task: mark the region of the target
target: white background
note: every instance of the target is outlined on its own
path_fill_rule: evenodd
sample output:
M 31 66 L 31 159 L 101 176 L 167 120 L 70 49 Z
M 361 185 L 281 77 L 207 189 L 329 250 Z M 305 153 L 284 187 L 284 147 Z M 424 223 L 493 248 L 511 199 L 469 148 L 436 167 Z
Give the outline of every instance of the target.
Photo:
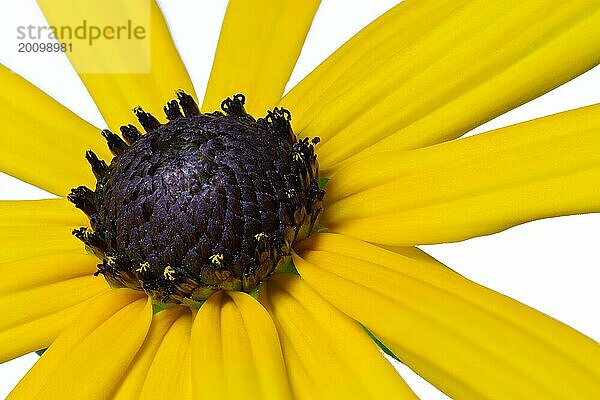
M 458 243 L 423 247 L 432 255 L 467 277 L 509 295 L 573 326 L 596 340 L 600 340 L 600 319 L 597 311 L 600 304 L 599 268 L 600 214 L 591 214 L 538 221 L 510 229 L 499 234 Z M 84 87 L 62 54 L 35 54 L 17 53 L 16 25 L 46 24 L 34 0 L 0 0 L 0 61 L 25 77 L 80 115 L 100 128 L 105 124 Z M 199 97 L 203 98 L 226 1 L 164 0 L 159 2 L 171 28 L 174 39 L 188 68 Z M 394 5 L 398 1 L 323 0 L 288 88 L 299 81 L 335 49 L 373 19 Z M 600 102 L 600 68 L 595 68 L 575 80 L 476 129 L 476 133 L 564 110 Z M 4 398 L 37 358 L 34 354 L 0 365 L 0 398 Z M 0 199 L 25 199 L 51 197 L 47 193 L 0 173 Z M 399 364 L 399 371 L 423 399 L 448 399 L 444 395 Z

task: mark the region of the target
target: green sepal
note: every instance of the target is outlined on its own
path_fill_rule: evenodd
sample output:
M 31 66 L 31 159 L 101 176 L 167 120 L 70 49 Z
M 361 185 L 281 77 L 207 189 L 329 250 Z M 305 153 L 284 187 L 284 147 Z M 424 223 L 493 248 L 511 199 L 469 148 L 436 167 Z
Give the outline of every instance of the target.
M 36 354 L 41 357 L 45 352 L 47 349 L 48 348 L 43 348 L 45 349 L 42 349 L 35 351 Z
M 324 233 L 328 232 L 328 228 L 324 227 L 326 226 L 319 225 L 316 230 L 317 233 Z
M 331 178 L 325 177 L 320 177 L 319 180 L 318 184 L 320 189 L 323 189 L 326 185 L 330 179 Z
M 295 266 L 291 257 L 288 258 L 285 263 L 278 267 L 276 273 L 283 273 L 295 275 L 299 275 L 299 274 Z
M 399 362 L 402 362 L 398 357 L 369 330 L 364 326 L 365 325 L 360 324 L 361 326 L 369 336 L 383 352 L 387 355 L 391 357 L 395 360 Z
M 204 300 L 196 300 L 189 298 L 184 298 L 181 303 L 195 309 L 199 309 L 204 302 Z
M 173 304 L 168 304 L 153 300 L 152 303 L 153 315 L 165 310 L 173 307 L 175 305 Z

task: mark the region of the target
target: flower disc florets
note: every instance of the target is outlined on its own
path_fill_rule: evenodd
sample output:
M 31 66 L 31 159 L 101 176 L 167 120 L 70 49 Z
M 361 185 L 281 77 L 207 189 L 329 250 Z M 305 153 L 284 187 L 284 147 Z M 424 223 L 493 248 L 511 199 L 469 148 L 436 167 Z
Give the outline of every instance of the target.
M 97 267 L 111 285 L 143 290 L 158 301 L 193 304 L 206 298 L 218 289 L 252 291 L 264 279 L 288 262 L 292 243 L 310 234 L 321 212 L 321 201 L 325 192 L 318 186 L 318 166 L 313 147 L 319 140 L 297 139 L 290 126 L 290 112 L 277 108 L 257 120 L 244 111 L 244 96 L 238 95 L 223 101 L 222 112 L 201 115 L 192 97 L 178 91 L 178 102 L 173 100 L 164 107 L 169 123 L 161 124 L 151 115 L 136 107 L 134 111 L 147 133 L 143 136 L 132 124 L 120 128 L 127 143 L 110 131 L 102 132 L 115 156 L 109 166 L 90 152 L 86 154 L 97 180 L 95 191 L 82 186 L 72 190 L 69 199 L 89 216 L 92 229 L 82 228 L 73 231 L 103 262 Z

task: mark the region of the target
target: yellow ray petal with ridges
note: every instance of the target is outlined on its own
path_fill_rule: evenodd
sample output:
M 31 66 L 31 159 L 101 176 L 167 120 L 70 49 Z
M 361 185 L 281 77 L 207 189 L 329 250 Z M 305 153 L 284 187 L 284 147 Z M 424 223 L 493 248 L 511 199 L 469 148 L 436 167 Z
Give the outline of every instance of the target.
M 188 345 L 185 353 L 183 357 L 181 367 L 180 365 L 181 370 L 178 375 L 178 384 L 177 388 L 173 390 L 173 393 L 183 399 L 193 399 L 193 388 L 194 384 L 192 380 L 192 371 L 191 360 L 192 354 L 191 345 Z M 194 313 L 192 313 L 192 320 L 194 316 Z
M 39 4 L 51 26 L 80 26 L 83 19 L 88 20 L 88 24 L 114 27 L 125 26 L 130 20 L 133 25 L 144 29 L 144 39 L 138 40 L 127 38 L 109 40 L 105 39 L 97 41 L 85 51 L 76 48 L 67 54 L 110 128 L 114 130 L 135 120 L 131 109 L 139 105 L 159 119 L 163 114 L 162 108 L 167 101 L 173 98 L 175 90 L 182 89 L 188 93 L 195 96 L 192 85 L 184 65 L 173 43 L 160 9 L 154 0 L 83 2 L 75 0 L 62 1 L 38 0 Z M 134 57 L 148 57 L 145 61 Z M 117 41 L 130 43 L 127 46 Z
M 150 325 L 151 307 L 143 292 L 126 289 L 113 289 L 93 299 L 72 325 L 60 335 L 7 397 L 11 400 L 20 399 L 30 400 L 44 394 L 48 398 L 64 399 L 70 397 L 92 399 L 90 391 L 101 389 L 106 395 L 111 393 L 111 386 L 106 383 L 107 378 L 119 383 L 119 376 L 114 376 L 105 369 L 107 359 L 112 359 L 115 364 L 123 361 L 122 352 L 127 352 L 126 346 L 131 345 L 130 341 L 140 340 L 140 345 L 144 338 L 139 338 L 139 331 L 143 331 L 144 318 Z M 50 395 L 47 384 L 51 384 L 63 384 L 62 393 Z M 69 371 L 69 377 L 59 375 Z M 98 337 L 99 333 L 105 335 L 104 339 Z M 99 372 L 103 372 L 100 376 L 95 375 Z M 130 338 L 125 340 L 123 334 Z M 116 322 L 121 324 L 115 327 Z
M 85 151 L 91 149 L 101 157 L 110 158 L 110 154 L 99 130 L 74 114 L 48 95 L 5 67 L 0 65 L 0 86 L 2 90 L 0 94 L 0 129 L 3 133 L 0 137 L 0 171 L 25 181 L 59 196 L 67 195 L 72 187 L 83 185 L 94 187 L 95 181 L 85 157 Z
M 99 261 L 96 257 L 80 253 L 63 253 L 33 257 L 17 261 L 4 263 L 0 263 L 0 296 L 6 296 L 21 290 L 25 290 L 42 287 L 57 282 L 79 277 L 90 276 L 97 271 L 97 265 Z
M 413 399 L 417 398 L 391 365 L 383 356 L 376 345 L 359 324 L 334 308 L 300 278 L 292 275 L 279 275 L 271 278 L 261 289 L 260 299 L 271 315 L 278 330 L 289 379 L 295 399 L 335 398 L 354 399 Z
M 12 293 L 0 295 L 0 306 L 2 310 L 2 317 L 0 321 L 0 329 L 7 329 L 67 308 L 86 300 L 103 291 L 108 287 L 106 281 L 101 277 L 95 277 L 90 274 L 85 276 L 81 276 L 36 287 L 28 288 Z
M 357 162 L 349 172 L 368 169 L 375 174 L 371 185 L 367 171 L 351 175 L 342 170 L 328 185 L 328 198 L 322 223 L 332 231 L 346 234 L 373 242 L 395 245 L 408 245 L 455 241 L 497 232 L 518 224 L 541 218 L 580 213 L 600 211 L 600 199 L 597 195 L 596 184 L 600 179 L 600 154 L 596 149 L 600 147 L 600 105 L 594 105 L 519 124 L 463 139 L 409 152 L 389 152 Z
M 468 0 L 455 1 L 451 0 L 423 0 L 419 1 L 405 0 L 389 10 L 362 29 L 330 55 L 316 68 L 305 77 L 285 95 L 280 104 L 290 107 L 296 114 L 294 119 L 297 130 L 308 123 L 312 118 L 307 111 L 317 104 L 317 100 L 326 94 L 328 88 L 343 84 L 340 78 L 344 77 L 354 78 L 356 82 L 367 77 L 394 55 L 392 43 L 398 51 L 404 48 L 410 43 L 423 36 L 435 25 L 439 23 L 465 4 Z
M 552 399 L 597 397 L 600 393 L 600 345 L 569 327 L 509 298 L 473 283 L 457 274 L 432 267 L 427 263 L 340 235 L 320 234 L 303 242 L 293 260 L 297 268 L 308 284 L 339 309 L 365 325 L 404 362 L 451 397 L 505 399 L 537 398 Z
M 597 121 L 600 114 L 600 104 L 597 104 L 563 112 L 464 138 L 425 148 L 408 151 L 387 151 L 378 153 L 348 164 L 344 169 L 337 170 L 327 185 L 327 204 L 334 203 L 344 198 L 428 169 L 450 166 L 460 163 L 468 166 L 486 157 L 507 157 L 509 149 L 514 152 L 529 145 L 534 156 L 538 153 L 546 150 L 542 146 L 560 138 L 574 142 L 567 147 L 571 147 L 577 144 L 579 135 L 585 132 L 600 129 L 600 125 Z M 472 150 L 472 146 L 480 146 L 476 155 Z M 570 155 L 577 162 L 577 155 Z M 589 133 L 581 139 L 589 138 Z M 589 151 L 581 156 L 589 156 Z
M 250 393 L 257 398 L 278 400 L 292 398 L 290 392 L 280 345 L 275 327 L 269 315 L 262 305 L 249 295 L 239 292 L 217 292 L 204 302 L 196 315 L 192 331 L 192 378 L 195 383 L 193 389 L 194 399 L 203 399 L 217 397 L 221 399 L 238 399 Z
M 126 372 L 128 367 L 144 340 L 150 324 L 152 313 L 151 300 L 143 298 L 124 308 L 106 321 L 74 348 L 70 352 L 62 367 L 58 371 L 51 375 L 38 394 L 36 399 L 82 398 L 87 399 L 109 399 L 112 391 Z
M 278 1 L 260 0 L 256 1 L 232 0 L 228 4 L 205 97 L 202 108 L 205 113 L 219 110 L 221 102 L 226 98 L 237 93 L 242 93 L 247 97 L 246 110 L 256 116 L 263 116 L 267 109 L 272 109 L 280 99 L 300 53 L 302 46 L 320 2 L 319 0 L 288 0 Z
M 417 148 L 458 137 L 474 127 L 550 90 L 600 63 L 600 5 L 586 0 L 570 2 L 568 6 L 556 8 L 550 0 L 531 1 L 518 3 L 473 0 L 464 2 L 444 2 L 430 1 L 409 1 L 400 4 L 346 44 L 333 57 L 334 62 L 327 62 L 316 70 L 316 79 L 308 78 L 282 100 L 281 104 L 291 110 L 294 117 L 294 129 L 310 136 L 320 136 L 319 160 L 324 175 L 330 174 L 337 164 L 352 156 L 379 151 Z M 423 18 L 414 22 L 416 13 Z
M 22 227 L 0 228 L 0 263 L 6 263 L 41 256 L 64 254 L 85 254 L 85 249 L 83 243 L 74 237 L 71 233 L 72 228 L 66 228 L 26 226 Z
M 65 199 L 57 199 L 14 201 L 0 201 L 0 264 L 7 262 L 44 255 L 60 254 L 85 253 L 83 244 L 72 235 L 71 231 L 75 228 L 88 225 L 89 221 L 85 215 Z
M 139 398 L 146 377 L 155 357 L 157 351 L 161 345 L 164 337 L 174 323 L 186 310 L 182 307 L 175 307 L 159 312 L 153 316 L 151 325 L 143 345 L 136 355 L 129 368 L 127 374 L 123 379 L 119 387 L 112 396 L 112 400 L 127 400 Z
M 188 373 L 191 367 L 190 360 L 190 339 L 192 324 L 192 316 L 190 311 L 186 309 L 170 327 L 164 336 L 148 371 L 139 399 L 151 400 L 160 399 L 191 399 L 191 381 Z
M 84 225 L 88 223 L 86 216 L 71 203 L 63 198 L 56 199 L 32 200 L 0 200 L 0 227 L 3 229 L 18 226 L 50 226 L 71 227 Z
M 600 365 L 595 366 L 587 356 L 585 350 L 591 341 L 572 329 L 563 329 L 559 331 L 555 330 L 556 325 L 565 326 L 538 312 L 515 301 L 504 301 L 508 298 L 476 284 L 464 285 L 464 278 L 449 268 L 417 248 L 394 248 L 393 252 L 378 246 L 338 234 L 327 233 L 318 235 L 310 239 L 298 243 L 295 247 L 299 254 L 308 251 L 327 252 L 356 259 L 360 261 L 371 262 L 384 266 L 397 265 L 406 265 L 402 272 L 418 280 L 427 281 L 456 295 L 469 295 L 464 299 L 477 298 L 476 302 L 481 305 L 493 310 L 504 318 L 517 325 L 524 319 L 532 321 L 531 325 L 522 325 L 523 329 L 530 329 L 531 333 L 558 347 L 561 352 L 569 353 L 579 361 L 596 370 L 600 373 Z M 447 274 L 458 275 L 451 279 Z M 489 296 L 489 292 L 496 295 Z
M 49 347 L 59 334 L 61 334 L 79 315 L 89 302 L 87 300 L 70 307 L 51 314 L 45 315 L 36 319 L 29 319 L 22 324 L 10 327 L 6 329 L 0 329 L 0 363 L 8 361 L 28 353 Z M 107 285 L 97 293 L 105 292 L 110 290 Z

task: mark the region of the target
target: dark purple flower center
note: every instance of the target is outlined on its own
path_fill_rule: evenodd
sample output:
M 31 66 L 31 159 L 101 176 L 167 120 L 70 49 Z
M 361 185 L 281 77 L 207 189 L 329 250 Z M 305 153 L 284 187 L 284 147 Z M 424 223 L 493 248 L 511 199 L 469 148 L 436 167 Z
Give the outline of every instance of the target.
M 164 107 L 169 123 L 161 124 L 151 115 L 136 107 L 134 111 L 147 133 L 143 135 L 132 125 L 121 127 L 123 138 L 109 131 L 102 131 L 115 157 L 108 166 L 91 152 L 86 154 L 97 180 L 95 191 L 81 186 L 72 190 L 69 199 L 89 216 L 91 228 L 81 228 L 73 231 L 102 261 L 97 270 L 115 287 L 123 286 L 144 291 L 160 302 L 196 304 L 218 289 L 252 291 L 262 281 L 288 263 L 292 244 L 310 234 L 322 210 L 321 203 L 324 193 L 318 184 L 318 168 L 314 147 L 318 139 L 298 141 L 291 128 L 289 111 L 277 108 L 257 120 L 244 111 L 244 96 L 238 95 L 223 101 L 222 111 L 203 115 L 190 95 L 178 91 L 178 101 L 173 100 Z

